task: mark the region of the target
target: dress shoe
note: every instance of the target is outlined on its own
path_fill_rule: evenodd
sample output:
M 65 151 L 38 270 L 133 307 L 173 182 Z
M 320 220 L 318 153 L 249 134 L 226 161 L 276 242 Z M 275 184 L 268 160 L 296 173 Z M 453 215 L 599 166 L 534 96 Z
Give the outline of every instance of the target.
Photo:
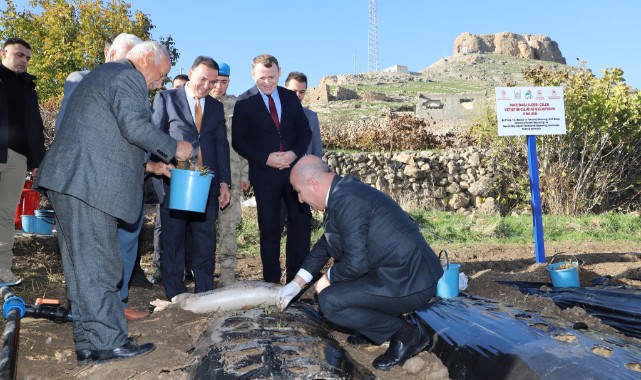
M 430 340 L 422 326 L 404 322 L 403 326 L 391 337 L 389 348 L 381 355 L 373 361 L 373 367 L 379 370 L 386 371 L 397 365 L 403 365 L 405 361 L 421 352 L 428 344 Z
M 78 365 L 85 365 L 89 364 L 93 362 L 93 360 L 91 357 L 92 351 L 89 349 L 81 349 L 76 351 Z
M 124 311 L 125 317 L 127 321 L 131 321 L 147 317 L 150 313 L 146 310 L 139 310 L 135 309 L 130 306 L 125 306 Z
M 140 345 L 136 344 L 133 340 L 128 339 L 122 346 L 109 350 L 100 350 L 92 351 L 91 358 L 95 363 L 102 363 L 114 360 L 129 358 L 149 353 L 155 349 L 155 345 L 152 343 L 147 343 Z
M 353 333 L 347 337 L 347 342 L 352 345 L 358 345 L 371 344 L 372 342 L 364 336 L 359 333 Z
M 153 283 L 148 280 L 144 274 L 144 272 L 138 272 L 134 271 L 134 273 L 131 278 L 130 283 L 131 286 L 136 287 L 148 289 L 153 289 Z
M 81 349 L 76 351 L 78 365 L 85 365 L 89 364 L 94 363 L 94 359 L 91 358 L 93 351 L 89 349 Z M 128 337 L 126 341 L 135 344 L 137 343 L 137 339 L 134 337 Z

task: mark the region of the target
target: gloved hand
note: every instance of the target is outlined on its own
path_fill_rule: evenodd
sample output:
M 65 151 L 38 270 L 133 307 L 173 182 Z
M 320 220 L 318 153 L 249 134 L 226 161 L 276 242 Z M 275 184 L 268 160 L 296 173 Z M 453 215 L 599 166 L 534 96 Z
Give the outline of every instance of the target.
M 293 298 L 301 291 L 301 287 L 295 281 L 291 281 L 280 289 L 278 293 L 276 303 L 277 308 L 281 313 L 285 310 Z

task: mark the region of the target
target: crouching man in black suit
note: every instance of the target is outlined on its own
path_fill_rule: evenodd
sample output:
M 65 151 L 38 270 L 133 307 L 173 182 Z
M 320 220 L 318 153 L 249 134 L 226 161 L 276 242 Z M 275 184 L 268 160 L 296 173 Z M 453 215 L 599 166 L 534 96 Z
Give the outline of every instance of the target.
M 398 204 L 388 196 L 348 175 L 344 177 L 336 176 L 317 156 L 305 156 L 292 168 L 290 180 L 299 200 L 324 213 L 324 234 L 316 243 L 293 280 L 280 290 L 276 304 L 281 312 L 304 286 L 318 275 L 330 258 L 334 258 L 334 264 L 314 285 L 321 311 L 330 322 L 356 332 L 347 339 L 350 344 L 366 343 L 366 338 L 377 344 L 390 340 L 389 349 L 373 361 L 375 369 L 388 370 L 417 354 L 427 346 L 429 339 L 421 324 L 413 324 L 398 316 L 426 307 L 435 294 L 437 281 L 443 273 L 438 257 L 423 238 L 417 226 Z

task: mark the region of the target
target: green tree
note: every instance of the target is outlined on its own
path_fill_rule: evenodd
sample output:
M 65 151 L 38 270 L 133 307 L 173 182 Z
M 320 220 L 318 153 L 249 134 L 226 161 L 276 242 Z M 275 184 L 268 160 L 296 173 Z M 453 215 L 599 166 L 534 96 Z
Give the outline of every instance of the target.
M 130 4 L 122 0 L 99 1 L 91 0 L 30 0 L 28 8 L 19 11 L 13 1 L 6 0 L 7 8 L 0 12 L 0 39 L 19 37 L 27 41 L 32 47 L 32 60 L 28 71 L 38 78 L 38 94 L 42 102 L 61 98 L 65 77 L 73 71 L 93 69 L 104 60 L 103 52 L 105 39 L 112 34 L 129 33 L 136 35 L 144 40 L 151 38 L 151 31 L 154 27 L 148 16 L 139 11 L 132 12 Z M 173 66 L 179 55 L 170 36 L 159 40 L 168 48 Z

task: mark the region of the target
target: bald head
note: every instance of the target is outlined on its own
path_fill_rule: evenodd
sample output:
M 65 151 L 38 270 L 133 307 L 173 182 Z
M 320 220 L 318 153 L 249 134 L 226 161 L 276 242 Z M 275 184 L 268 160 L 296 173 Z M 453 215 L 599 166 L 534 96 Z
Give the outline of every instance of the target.
M 325 201 L 333 179 L 335 175 L 323 161 L 316 156 L 308 155 L 301 158 L 292 169 L 290 176 L 290 181 L 294 189 L 298 194 L 299 202 L 309 204 L 312 208 L 320 211 L 324 210 L 326 206 Z

